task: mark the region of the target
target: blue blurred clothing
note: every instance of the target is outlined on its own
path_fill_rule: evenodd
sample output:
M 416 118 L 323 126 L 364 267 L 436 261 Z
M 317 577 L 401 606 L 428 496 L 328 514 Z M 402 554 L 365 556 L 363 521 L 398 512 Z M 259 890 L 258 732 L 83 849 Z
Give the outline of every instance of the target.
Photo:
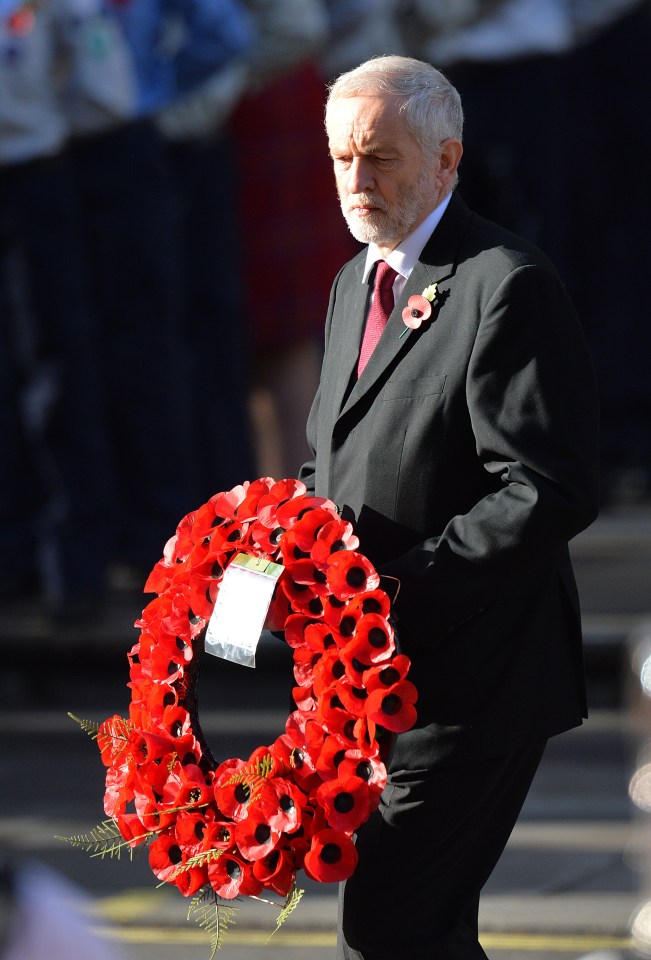
M 246 57 L 253 45 L 255 35 L 252 21 L 244 5 L 238 0 L 133 0 L 129 3 L 119 3 L 106 0 L 108 8 L 120 22 L 132 51 L 138 86 L 137 114 L 146 116 L 193 89 L 232 61 Z

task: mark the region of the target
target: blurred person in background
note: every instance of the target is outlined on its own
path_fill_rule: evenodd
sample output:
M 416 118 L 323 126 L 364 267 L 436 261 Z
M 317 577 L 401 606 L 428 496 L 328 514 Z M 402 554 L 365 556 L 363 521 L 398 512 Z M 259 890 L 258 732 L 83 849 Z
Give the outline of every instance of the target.
M 236 0 L 105 0 L 109 14 L 122 31 L 131 56 L 136 79 L 136 105 L 130 121 L 93 137 L 78 138 L 74 145 L 75 174 L 83 211 L 85 244 L 90 263 L 92 301 L 106 339 L 102 373 L 106 384 L 117 495 L 115 560 L 139 587 L 181 516 L 218 488 L 219 476 L 198 479 L 206 451 L 224 464 L 233 459 L 233 469 L 221 471 L 226 486 L 244 479 L 229 444 L 213 442 L 213 421 L 225 419 L 225 404 L 245 409 L 246 393 L 236 377 L 240 398 L 225 390 L 219 367 L 227 366 L 217 330 L 231 330 L 233 320 L 219 295 L 221 270 L 227 287 L 232 265 L 228 244 L 215 245 L 215 237 L 228 238 L 233 223 L 227 208 L 216 211 L 213 196 L 215 181 L 228 197 L 228 172 L 221 165 L 205 170 L 180 192 L 167 141 L 155 122 L 158 114 L 233 63 L 243 60 L 251 43 L 251 28 L 246 12 Z M 212 217 L 210 230 L 195 241 L 210 264 L 211 294 L 209 316 L 195 285 L 204 271 L 194 270 L 193 246 L 186 246 L 188 189 L 194 189 L 199 210 L 205 197 Z M 240 362 L 244 351 L 233 348 L 232 366 Z
M 57 613 L 88 611 L 102 594 L 110 547 L 111 470 L 105 411 L 98 374 L 100 345 L 97 318 L 89 302 L 86 263 L 80 236 L 80 211 L 68 149 L 71 133 L 90 135 L 117 124 L 133 110 L 134 87 L 128 54 L 118 31 L 102 10 L 99 0 L 52 0 L 38 4 L 3 0 L 0 10 L 0 339 L 0 590 L 4 598 L 36 599 L 44 588 Z
M 332 173 L 327 157 L 323 116 L 326 78 L 392 46 L 396 39 L 391 17 L 392 0 L 278 0 L 272 5 L 256 0 L 248 0 L 259 33 L 249 87 L 233 115 L 230 126 L 235 142 L 238 215 L 244 239 L 242 305 L 250 319 L 253 368 L 252 415 L 255 429 L 258 473 L 293 478 L 307 455 L 303 428 L 318 381 L 321 361 L 321 330 L 332 277 L 339 263 L 359 249 L 342 224 L 332 185 Z

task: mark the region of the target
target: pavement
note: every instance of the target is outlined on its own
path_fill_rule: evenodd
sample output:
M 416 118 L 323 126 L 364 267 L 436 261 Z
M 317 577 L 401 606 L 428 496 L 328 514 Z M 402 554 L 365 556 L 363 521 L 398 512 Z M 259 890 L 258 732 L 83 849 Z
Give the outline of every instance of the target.
M 629 800 L 629 783 L 634 775 L 644 788 L 651 729 L 651 707 L 639 681 L 651 644 L 651 503 L 609 510 L 571 545 L 582 600 L 591 716 L 584 726 L 552 741 L 509 845 L 485 891 L 480 912 L 481 940 L 490 958 L 543 960 L 559 956 L 597 960 L 612 960 L 651 955 L 651 791 L 640 790 L 641 808 Z M 143 603 L 124 574 L 117 571 L 111 603 L 92 625 L 53 625 L 44 609 L 5 605 L 0 611 L 0 636 L 6 659 L 0 678 L 0 734 L 10 754 L 0 765 L 13 769 L 12 791 L 0 817 L 0 841 L 56 866 L 90 890 L 94 898 L 94 922 L 105 935 L 124 944 L 136 960 L 208 957 L 206 934 L 186 922 L 187 903 L 173 891 L 156 889 L 146 864 L 101 863 L 101 873 L 87 874 L 83 854 L 52 841 L 55 834 L 83 833 L 100 819 L 91 809 L 101 805 L 100 766 L 90 750 L 87 756 L 69 735 L 63 702 L 104 718 L 134 633 L 132 625 Z M 263 903 L 242 903 L 237 926 L 229 935 L 225 955 L 240 959 L 293 957 L 320 960 L 333 955 L 336 897 L 329 888 L 308 883 L 302 903 L 263 950 L 276 916 Z M 254 690 L 255 710 L 242 707 L 249 693 L 202 709 L 202 727 L 213 747 L 222 737 L 232 751 L 240 738 L 251 735 L 258 744 L 276 736 L 286 716 L 283 700 L 269 702 Z M 79 791 L 71 797 L 69 776 L 58 788 L 53 782 L 47 810 L 41 809 L 30 787 L 30 760 L 42 772 L 55 745 L 64 750 Z M 271 675 L 282 672 L 277 645 L 268 642 L 259 654 Z M 92 686 L 67 674 L 66 667 L 82 658 L 94 673 Z M 19 755 L 24 769 L 17 773 Z

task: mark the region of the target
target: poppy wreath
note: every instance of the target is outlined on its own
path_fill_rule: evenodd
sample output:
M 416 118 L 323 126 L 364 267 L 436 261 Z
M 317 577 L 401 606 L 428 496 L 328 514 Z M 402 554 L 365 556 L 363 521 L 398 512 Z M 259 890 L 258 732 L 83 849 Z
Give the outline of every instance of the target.
M 174 885 L 187 897 L 204 891 L 218 902 L 270 890 L 288 898 L 294 892 L 297 869 L 320 882 L 339 881 L 352 875 L 358 856 L 351 836 L 377 806 L 387 777 L 384 761 L 391 734 L 409 729 L 415 723 L 416 688 L 406 679 L 410 660 L 396 650 L 388 595 L 379 588 L 380 576 L 358 549 L 359 543 L 351 524 L 341 519 L 333 502 L 308 495 L 301 481 L 263 478 L 216 495 L 182 519 L 147 581 L 144 590 L 156 594 L 136 623 L 141 635 L 129 653 L 131 700 L 128 719 L 114 715 L 98 727 L 97 740 L 107 772 L 104 807 L 128 847 L 147 844 L 151 869 L 157 878 Z M 225 570 L 236 555 L 241 552 L 283 564 L 266 623 L 271 630 L 282 630 L 293 652 L 296 706 L 274 744 L 257 748 L 248 759 L 214 760 L 200 729 L 195 690 L 203 638 Z

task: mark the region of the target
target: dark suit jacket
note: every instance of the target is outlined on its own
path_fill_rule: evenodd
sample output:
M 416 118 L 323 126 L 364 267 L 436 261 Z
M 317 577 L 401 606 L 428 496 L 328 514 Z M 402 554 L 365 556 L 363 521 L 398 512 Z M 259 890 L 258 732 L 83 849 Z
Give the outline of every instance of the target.
M 361 282 L 366 251 L 344 266 L 334 282 L 327 319 L 325 353 L 320 386 L 308 422 L 308 438 L 315 456 L 300 472 L 310 491 L 333 500 L 355 524 L 362 550 L 382 573 L 399 578 L 401 586 L 394 608 L 400 646 L 412 659 L 412 678 L 419 690 L 417 729 L 398 737 L 392 768 L 421 769 L 432 764 L 502 754 L 530 738 L 550 736 L 581 722 L 585 701 L 578 600 L 567 542 L 594 519 L 598 509 L 597 406 L 593 375 L 582 331 L 564 288 L 551 264 L 538 249 L 469 211 L 456 194 L 411 275 L 375 351 L 358 381 L 354 374 L 370 288 Z M 402 310 L 409 299 L 437 281 L 440 295 L 428 322 L 403 336 Z

